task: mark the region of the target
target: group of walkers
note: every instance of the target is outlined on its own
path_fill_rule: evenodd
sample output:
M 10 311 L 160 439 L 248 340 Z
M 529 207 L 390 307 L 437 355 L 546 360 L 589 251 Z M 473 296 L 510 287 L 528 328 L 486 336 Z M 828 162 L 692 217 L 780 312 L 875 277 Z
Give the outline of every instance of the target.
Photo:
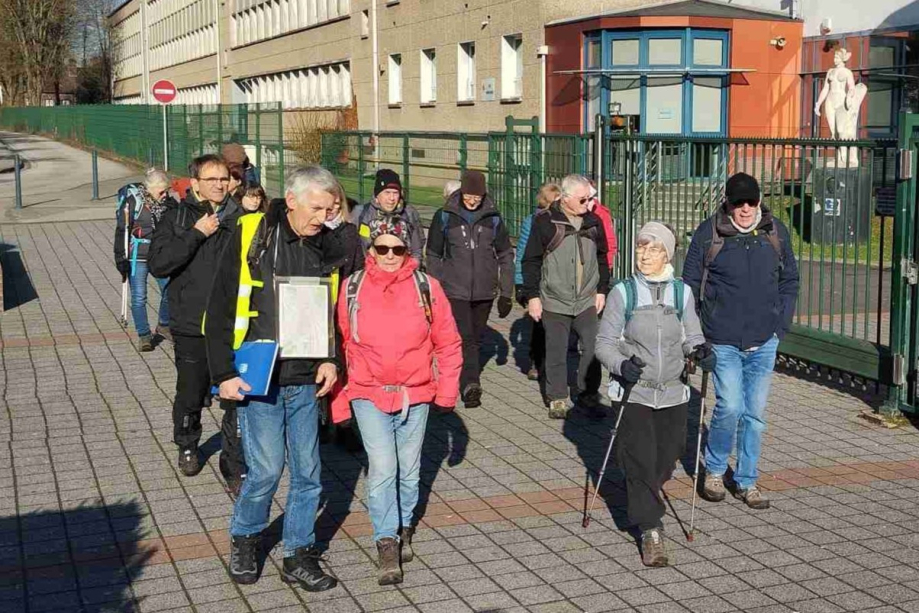
M 740 173 L 727 181 L 725 205 L 695 231 L 679 280 L 673 273 L 678 238 L 671 227 L 651 221 L 636 233 L 636 274 L 613 284 L 612 270 L 617 248 L 614 224 L 590 180 L 574 174 L 540 189 L 535 213 L 523 222 L 516 249 L 481 172 L 467 171 L 444 188 L 445 205 L 434 214 L 425 237 L 418 211 L 405 201 L 399 175 L 385 168 L 376 174 L 371 201 L 352 208 L 340 183 L 318 165 L 299 169 L 288 177 L 283 198 L 268 202 L 248 159 L 239 159 L 238 145 L 223 154 L 198 157 L 190 167 L 191 185 L 180 201 L 169 198 L 165 174 L 151 170 L 119 211 L 118 232 L 130 236 L 128 252 L 116 233 L 115 264 L 131 283 L 134 320 L 142 352 L 153 346 L 144 304 L 147 272 L 165 289 L 156 333 L 174 341 L 177 379 L 173 418 L 179 470 L 188 477 L 200 472 L 201 413 L 213 384 L 223 408 L 221 470 L 234 498 L 229 571 L 233 580 L 246 585 L 258 581 L 261 538 L 286 463 L 291 475 L 284 517 L 282 579 L 314 592 L 334 588 L 338 581 L 323 568 L 314 530 L 322 488 L 318 434 L 325 403 L 336 421 L 355 422 L 368 459 L 366 495 L 377 550 L 380 585 L 402 582 L 402 565 L 411 561 L 420 479 L 420 456 L 429 414 L 482 406 L 483 392 L 479 352 L 493 306 L 502 319 L 510 315 L 515 297 L 532 323 L 529 378 L 542 382 L 549 419 L 567 418 L 571 399 L 592 418 L 608 414 L 599 392 L 604 368 L 610 373 L 609 399 L 623 405 L 617 460 L 626 473 L 629 524 L 636 530 L 645 565 L 666 566 L 661 492 L 685 446 L 690 393 L 687 360 L 714 374 L 716 400 L 705 453 L 704 499 L 722 501 L 727 488 L 754 510 L 769 507 L 756 482 L 765 407 L 778 343 L 789 327 L 799 281 L 787 230 L 762 203 L 756 180 Z M 256 396 L 234 364 L 234 353 L 244 341 L 278 340 L 277 278 L 323 277 L 333 279 L 335 350 L 326 358 L 280 358 L 267 394 Z M 568 386 L 568 353 L 579 351 L 574 395 Z M 736 437 L 738 459 L 732 480 L 726 474 Z

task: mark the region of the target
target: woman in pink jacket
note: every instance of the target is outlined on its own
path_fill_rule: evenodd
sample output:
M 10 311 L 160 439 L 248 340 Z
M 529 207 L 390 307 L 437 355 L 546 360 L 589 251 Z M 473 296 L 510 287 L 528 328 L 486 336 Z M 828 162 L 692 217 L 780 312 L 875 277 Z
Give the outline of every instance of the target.
M 403 577 L 400 562 L 411 561 L 414 511 L 419 495 L 420 456 L 430 406 L 440 410 L 451 410 L 457 400 L 462 359 L 462 343 L 447 299 L 438 281 L 418 271 L 418 261 L 406 255 L 411 229 L 406 222 L 397 217 L 382 217 L 370 223 L 370 244 L 364 272 L 352 275 L 344 284 L 344 291 L 338 303 L 338 320 L 343 337 L 348 380 L 344 393 L 351 403 L 369 460 L 367 501 L 379 557 L 379 585 L 400 583 Z

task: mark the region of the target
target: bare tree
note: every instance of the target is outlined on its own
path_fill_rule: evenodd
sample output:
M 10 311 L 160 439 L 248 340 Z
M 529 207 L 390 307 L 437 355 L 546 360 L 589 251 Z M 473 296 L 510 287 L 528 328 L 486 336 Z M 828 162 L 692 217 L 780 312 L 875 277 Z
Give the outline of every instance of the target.
M 83 58 L 83 70 L 101 85 L 100 102 L 111 103 L 114 63 L 114 53 L 116 38 L 116 32 L 108 17 L 115 4 L 114 0 L 75 0 L 78 14 L 77 29 L 73 43 L 80 45 L 80 52 Z
M 41 95 L 46 82 L 58 83 L 70 55 L 71 36 L 75 25 L 75 0 L 0 0 L 0 27 L 17 46 L 25 83 L 24 101 L 28 106 L 41 104 Z

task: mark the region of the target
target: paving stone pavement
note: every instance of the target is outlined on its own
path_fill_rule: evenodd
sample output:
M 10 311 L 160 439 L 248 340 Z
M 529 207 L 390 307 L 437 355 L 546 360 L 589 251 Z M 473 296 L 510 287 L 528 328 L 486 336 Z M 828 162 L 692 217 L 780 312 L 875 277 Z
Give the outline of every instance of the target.
M 279 580 L 276 545 L 258 584 L 238 587 L 226 578 L 227 524 L 233 509 L 217 471 L 219 408 L 205 411 L 206 468 L 197 478 L 178 477 L 171 438 L 170 407 L 175 378 L 170 345 L 140 355 L 118 322 L 121 283 L 111 263 L 112 224 L 100 221 L 69 224 L 1 225 L 0 237 L 7 309 L 0 317 L 2 407 L 0 426 L 0 612 L 285 612 L 432 611 L 547 612 L 580 611 L 817 613 L 919 611 L 919 536 L 915 532 L 919 495 L 919 433 L 911 426 L 889 431 L 864 424 L 856 414 L 880 401 L 869 390 L 858 394 L 781 372 L 775 376 L 764 448 L 762 484 L 774 499 L 771 510 L 755 513 L 733 500 L 719 504 L 699 503 L 695 542 L 686 544 L 676 517 L 688 522 L 690 483 L 681 465 L 666 490 L 672 507 L 665 521 L 672 567 L 643 569 L 633 539 L 617 527 L 623 515 L 621 475 L 613 469 L 589 530 L 581 527 L 585 480 L 595 478 L 607 447 L 612 417 L 599 424 L 578 414 L 563 422 L 548 420 L 537 389 L 517 367 L 526 352 L 523 313 L 491 322 L 483 408 L 431 417 L 424 449 L 422 520 L 416 539 L 416 560 L 406 566 L 405 583 L 394 588 L 376 585 L 369 520 L 362 500 L 367 458 L 331 444 L 322 447 L 324 492 L 318 532 L 328 546 L 328 567 L 342 580 L 339 588 L 316 595 L 288 586 Z M 271 509 L 275 520 L 284 510 L 286 478 Z M 698 424 L 690 424 L 691 448 Z

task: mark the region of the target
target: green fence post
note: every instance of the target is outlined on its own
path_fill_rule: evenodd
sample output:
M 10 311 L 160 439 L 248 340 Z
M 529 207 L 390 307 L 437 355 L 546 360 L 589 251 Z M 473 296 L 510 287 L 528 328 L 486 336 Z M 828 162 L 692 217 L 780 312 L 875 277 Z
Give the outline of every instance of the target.
M 257 168 L 261 168 L 261 164 L 262 150 L 260 136 L 260 125 L 261 103 L 256 103 L 255 108 L 255 135 L 256 157 L 256 161 L 255 163 Z
M 202 155 L 204 151 L 204 121 L 203 104 L 198 104 L 198 131 L 199 139 L 198 156 Z
M 279 194 L 283 195 L 284 191 L 285 174 L 284 145 L 284 140 L 283 136 L 284 132 L 283 123 L 283 104 L 280 102 L 277 103 L 278 129 L 278 154 L 279 176 Z
M 465 172 L 467 170 L 468 162 L 468 134 L 464 132 L 459 135 L 459 165 L 461 172 Z
M 409 144 L 409 136 L 406 132 L 403 136 L 402 153 L 402 157 L 403 161 L 402 166 L 402 177 L 403 189 L 405 197 L 405 201 L 409 202 L 410 182 Z
M 366 165 L 364 153 L 364 138 L 363 133 L 357 133 L 358 157 L 358 185 L 359 203 L 365 203 L 364 174 L 366 170 L 365 165 Z

